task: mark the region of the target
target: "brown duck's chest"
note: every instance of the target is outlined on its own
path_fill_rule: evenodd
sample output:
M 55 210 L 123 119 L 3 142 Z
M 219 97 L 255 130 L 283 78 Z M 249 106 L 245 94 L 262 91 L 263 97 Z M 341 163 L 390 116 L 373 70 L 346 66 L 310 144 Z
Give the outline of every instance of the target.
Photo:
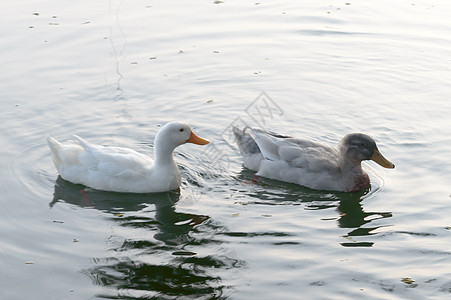
M 352 191 L 356 191 L 365 189 L 370 183 L 370 180 L 368 175 L 366 174 L 363 174 L 359 175 L 355 175 L 353 179 L 354 185 L 352 189 Z

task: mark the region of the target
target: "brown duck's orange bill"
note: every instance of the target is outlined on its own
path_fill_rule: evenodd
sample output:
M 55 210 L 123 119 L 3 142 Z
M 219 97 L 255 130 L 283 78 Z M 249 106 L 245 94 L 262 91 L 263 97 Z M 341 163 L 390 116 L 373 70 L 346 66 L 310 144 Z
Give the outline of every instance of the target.
M 211 142 L 207 140 L 198 136 L 192 132 L 191 131 L 190 138 L 185 142 L 189 143 L 193 143 L 199 145 L 205 145 Z
M 388 168 L 395 168 L 395 165 L 391 162 L 386 159 L 377 149 L 375 149 L 372 156 L 369 158 L 374 161 L 383 167 Z

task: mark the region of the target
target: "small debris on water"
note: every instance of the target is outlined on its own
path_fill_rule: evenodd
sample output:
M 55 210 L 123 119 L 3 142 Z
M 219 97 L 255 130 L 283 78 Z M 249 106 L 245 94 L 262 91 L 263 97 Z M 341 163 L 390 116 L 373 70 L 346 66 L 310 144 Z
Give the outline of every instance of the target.
M 342 237 L 350 241 L 355 242 L 355 240 L 349 236 L 344 236 Z
M 327 284 L 323 281 L 314 281 L 309 284 L 311 286 L 324 286 Z
M 405 277 L 401 279 L 401 282 L 408 284 L 412 284 L 416 281 L 409 277 Z
M 338 219 L 336 217 L 332 217 L 330 218 L 321 218 L 322 221 L 332 221 L 333 220 L 334 221 Z
M 197 254 L 197 253 L 189 251 L 175 251 L 171 254 L 173 255 L 182 256 L 193 256 Z
M 26 261 L 25 264 L 32 265 L 30 264 L 34 264 L 34 261 Z

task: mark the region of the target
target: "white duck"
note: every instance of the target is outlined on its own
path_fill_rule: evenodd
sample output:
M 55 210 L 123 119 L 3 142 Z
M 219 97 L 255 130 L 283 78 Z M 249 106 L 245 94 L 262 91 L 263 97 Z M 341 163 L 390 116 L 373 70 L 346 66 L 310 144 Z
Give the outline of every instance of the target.
M 173 152 L 176 147 L 185 143 L 192 143 L 200 145 L 209 144 L 208 140 L 199 137 L 192 132 L 188 124 L 177 122 L 170 122 L 161 128 L 155 138 L 154 147 L 154 160 L 129 148 L 109 147 L 90 144 L 75 134 L 76 143 L 62 144 L 55 139 L 49 136 L 47 141 L 52 153 L 54 163 L 61 177 L 68 181 L 100 190 L 117 192 L 146 193 L 162 192 L 177 189 L 181 182 L 181 176 L 173 157 Z
M 257 171 L 256 175 L 282 181 L 294 183 L 318 190 L 327 190 L 348 192 L 362 190 L 366 188 L 370 183 L 368 175 L 361 167 L 362 160 L 372 160 L 386 168 L 395 168 L 394 164 L 383 157 L 379 151 L 374 140 L 367 135 L 359 133 L 348 134 L 341 141 L 337 149 L 321 143 L 281 135 L 247 127 L 242 130 L 234 127 L 233 131 L 244 162 L 244 166 L 252 170 Z

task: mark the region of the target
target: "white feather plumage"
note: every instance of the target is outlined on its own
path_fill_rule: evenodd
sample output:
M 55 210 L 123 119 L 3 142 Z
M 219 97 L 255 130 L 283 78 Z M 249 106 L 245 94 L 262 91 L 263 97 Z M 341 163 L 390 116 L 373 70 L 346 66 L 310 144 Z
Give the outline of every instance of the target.
M 74 134 L 75 142 L 64 144 L 49 136 L 47 141 L 52 153 L 52 158 L 57 169 L 62 178 L 71 182 L 85 185 L 95 189 L 118 192 L 145 193 L 162 192 L 177 189 L 181 182 L 181 176 L 173 157 L 173 152 L 176 147 L 187 142 L 191 142 L 199 144 L 205 144 L 209 142 L 196 136 L 187 124 L 179 122 L 171 122 L 162 127 L 155 139 L 154 160 L 147 156 L 131 149 L 118 147 L 108 147 L 91 144 Z

